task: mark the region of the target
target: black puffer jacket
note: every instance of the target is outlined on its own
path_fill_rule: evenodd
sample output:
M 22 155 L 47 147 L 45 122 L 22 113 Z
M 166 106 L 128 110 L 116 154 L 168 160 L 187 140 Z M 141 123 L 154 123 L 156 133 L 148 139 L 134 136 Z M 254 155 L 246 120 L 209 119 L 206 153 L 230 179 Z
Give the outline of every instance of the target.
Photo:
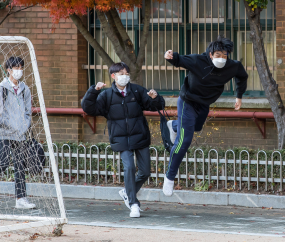
M 163 109 L 165 105 L 164 99 L 159 95 L 154 99 L 153 99 L 147 95 L 148 90 L 138 85 L 129 83 L 127 86 L 127 94 L 124 98 L 116 87 L 115 82 L 113 82 L 112 87 L 101 92 L 96 90 L 94 86 L 91 86 L 85 95 L 82 101 L 82 108 L 88 115 L 95 116 L 103 116 L 107 119 L 109 135 L 112 150 L 116 152 L 128 150 L 141 149 L 149 146 L 151 141 L 150 138 L 150 133 L 146 119 L 143 114 L 143 110 L 154 111 Z

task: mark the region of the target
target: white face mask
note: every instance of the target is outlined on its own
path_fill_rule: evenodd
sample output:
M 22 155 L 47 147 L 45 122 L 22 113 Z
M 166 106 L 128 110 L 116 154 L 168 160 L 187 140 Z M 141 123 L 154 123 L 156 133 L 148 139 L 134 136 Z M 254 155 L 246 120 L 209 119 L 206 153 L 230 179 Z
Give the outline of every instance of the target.
M 225 65 L 227 60 L 223 58 L 214 58 L 214 56 L 212 61 L 215 67 L 219 68 L 223 68 Z
M 117 75 L 117 84 L 122 87 L 124 87 L 129 83 L 130 79 L 131 78 L 127 75 Z
M 13 70 L 12 77 L 13 75 L 14 79 L 19 80 L 23 75 L 23 70 Z

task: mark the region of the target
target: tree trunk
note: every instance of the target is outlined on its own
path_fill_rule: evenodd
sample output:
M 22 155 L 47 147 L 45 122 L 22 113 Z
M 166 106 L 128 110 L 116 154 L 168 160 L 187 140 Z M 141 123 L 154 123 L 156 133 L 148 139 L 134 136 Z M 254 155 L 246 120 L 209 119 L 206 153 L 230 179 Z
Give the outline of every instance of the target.
M 130 69 L 131 82 L 143 86 L 142 73 L 142 67 L 138 67 L 134 69 Z
M 149 30 L 149 25 L 151 13 L 151 0 L 145 0 L 145 10 L 143 22 L 144 26 L 141 35 L 141 43 L 139 51 L 138 56 L 135 56 L 134 50 L 134 46 L 129 37 L 122 23 L 116 10 L 111 10 L 108 12 L 101 12 L 98 10 L 96 11 L 99 19 L 101 23 L 103 31 L 109 39 L 113 45 L 115 51 L 119 58 L 129 66 L 130 72 L 131 82 L 136 84 L 143 85 L 142 74 L 142 66 L 144 61 L 145 55 L 145 49 L 147 41 Z M 83 24 L 80 18 L 75 14 L 69 16 L 78 29 L 84 37 L 100 56 L 103 60 L 109 67 L 113 64 L 113 60 L 111 58 L 97 41 L 93 37 L 88 31 L 86 27 Z
M 83 36 L 96 51 L 103 60 L 108 66 L 109 67 L 114 63 L 112 59 L 110 57 L 97 41 L 89 32 L 78 15 L 74 14 L 70 15 L 70 17 L 73 22 L 76 26 L 77 28 Z
M 260 22 L 260 13 L 263 9 L 258 8 L 253 11 L 246 1 L 244 0 L 244 4 L 245 4 L 251 31 L 250 36 L 251 40 L 252 40 L 255 58 L 255 61 L 260 80 L 265 92 L 267 98 L 270 104 L 276 122 L 278 134 L 278 149 L 282 149 L 285 148 L 285 109 L 280 95 L 278 90 L 278 86 L 276 82 L 273 78 L 269 68 L 265 51 L 263 39 L 262 34 L 262 28 Z

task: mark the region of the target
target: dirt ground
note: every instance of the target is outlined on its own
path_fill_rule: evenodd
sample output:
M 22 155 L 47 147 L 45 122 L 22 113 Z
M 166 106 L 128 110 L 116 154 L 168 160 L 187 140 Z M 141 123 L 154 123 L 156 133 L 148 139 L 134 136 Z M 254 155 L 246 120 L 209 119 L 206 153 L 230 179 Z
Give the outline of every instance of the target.
M 239 234 L 224 234 L 208 233 L 177 231 L 155 230 L 121 228 L 97 227 L 93 226 L 73 225 L 65 225 L 63 228 L 63 234 L 59 237 L 55 237 L 49 232 L 45 228 L 29 229 L 25 231 L 13 231 L 0 233 L 0 242 L 13 241 L 25 242 L 30 241 L 44 241 L 63 242 L 67 241 L 82 242 L 144 242 L 146 241 L 151 242 L 165 241 L 164 242 L 204 241 L 211 242 L 249 242 L 253 241 L 260 242 L 278 242 L 285 241 L 285 236 L 279 237 L 256 236 Z

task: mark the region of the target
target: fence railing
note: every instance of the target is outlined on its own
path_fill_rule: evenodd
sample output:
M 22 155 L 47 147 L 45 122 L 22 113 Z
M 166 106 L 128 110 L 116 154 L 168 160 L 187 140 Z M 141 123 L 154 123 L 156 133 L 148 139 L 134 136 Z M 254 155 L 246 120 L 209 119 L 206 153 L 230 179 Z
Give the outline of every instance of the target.
M 218 150 L 214 149 L 207 150 L 197 149 L 191 152 L 187 152 L 180 166 L 178 173 L 176 177 L 178 184 L 187 187 L 206 183 L 217 189 L 233 189 L 240 190 L 244 189 L 257 191 L 264 190 L 283 191 L 283 183 L 285 183 L 285 161 L 282 160 L 282 155 L 280 151 L 274 151 L 270 153 L 261 150 L 254 153 L 244 150 L 237 152 L 230 149 L 226 151 L 221 155 Z M 105 149 L 100 151 L 98 146 L 94 145 L 87 148 L 83 145 L 78 145 L 76 152 L 74 152 L 69 144 L 63 144 L 60 148 L 55 144 L 53 144 L 56 161 L 60 178 L 62 182 L 69 182 L 100 183 L 121 183 L 123 180 L 124 172 L 119 151 L 116 153 L 112 151 L 109 144 Z M 162 185 L 164 175 L 166 172 L 169 160 L 169 154 L 166 150 L 162 151 L 158 151 L 155 147 L 150 147 L 151 158 L 151 173 L 147 183 L 155 186 Z M 53 178 L 49 157 L 49 153 L 45 152 L 47 159 L 45 166 L 41 175 L 44 179 L 52 180 Z M 4 180 L 11 180 L 14 168 L 11 163 L 11 166 L 6 172 Z M 32 182 L 41 180 L 30 179 Z M 136 164 L 136 158 L 134 155 L 134 161 Z M 29 173 L 26 174 L 30 177 Z
M 262 150 L 255 153 L 257 154 L 249 154 L 249 151 L 245 150 L 240 151 L 238 155 L 232 150 L 228 150 L 224 153 L 224 157 L 219 157 L 219 152 L 215 149 L 211 149 L 206 153 L 201 149 L 196 149 L 191 156 L 188 152 L 181 163 L 180 168 L 176 177 L 179 184 L 185 185 L 187 187 L 194 185 L 200 182 L 207 182 L 218 189 L 220 188 L 247 189 L 266 190 L 277 190 L 282 191 L 285 181 L 284 168 L 285 164 L 279 151 L 275 151 L 268 157 L 267 153 Z M 56 160 L 61 181 L 78 181 L 98 183 L 103 182 L 108 183 L 122 182 L 124 174 L 120 154 L 112 151 L 109 144 L 101 153 L 96 145 L 87 148 L 83 145 L 79 145 L 76 152 L 71 153 L 71 148 L 68 144 L 64 144 L 60 149 L 54 144 Z M 166 171 L 169 159 L 169 154 L 165 149 L 160 156 L 158 150 L 154 147 L 150 147 L 151 157 L 151 174 L 147 182 L 152 184 L 158 186 Z M 50 177 L 51 167 L 48 161 L 45 168 L 46 175 Z M 46 152 L 47 158 L 50 154 Z

